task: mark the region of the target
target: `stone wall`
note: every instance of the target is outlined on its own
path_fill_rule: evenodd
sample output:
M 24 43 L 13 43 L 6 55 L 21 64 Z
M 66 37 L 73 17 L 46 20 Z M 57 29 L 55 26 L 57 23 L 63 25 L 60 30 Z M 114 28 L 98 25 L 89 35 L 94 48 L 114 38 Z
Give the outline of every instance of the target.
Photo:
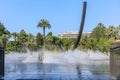
M 120 49 L 119 47 L 117 48 L 115 48 L 110 51 L 110 73 L 113 79 L 113 80 L 120 80 Z M 119 45 L 113 45 L 111 46 L 115 46 L 115 47 Z M 119 79 L 118 79 L 118 78 L 119 78 Z

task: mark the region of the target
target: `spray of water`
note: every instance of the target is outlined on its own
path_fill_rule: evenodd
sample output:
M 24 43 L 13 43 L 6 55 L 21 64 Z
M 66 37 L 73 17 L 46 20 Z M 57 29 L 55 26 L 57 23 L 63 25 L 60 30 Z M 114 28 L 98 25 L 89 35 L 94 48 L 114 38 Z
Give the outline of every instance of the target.
M 43 52 L 41 49 L 40 51 L 31 53 L 30 51 L 27 51 L 27 53 L 20 53 L 12 52 L 8 54 L 5 55 L 5 59 L 6 67 L 5 66 L 6 73 L 11 75 L 12 77 L 14 72 L 14 75 L 21 74 L 21 75 L 30 74 L 39 74 L 43 75 L 48 74 L 56 74 L 63 75 L 63 74 L 68 76 L 68 74 L 75 75 L 81 76 L 81 75 L 85 76 L 83 75 L 91 76 L 92 74 L 92 70 L 94 73 L 94 69 L 92 68 L 95 68 L 99 66 L 103 65 L 102 67 L 107 64 L 109 57 L 106 55 L 98 51 L 94 51 L 96 52 L 90 50 L 84 51 L 76 50 L 72 51 L 70 50 L 66 52 L 55 52 L 45 51 L 44 54 L 43 60 L 41 63 L 40 58 L 42 56 Z M 97 72 L 101 71 L 101 68 L 103 71 L 104 67 L 103 70 L 100 66 L 100 70 L 97 70 Z M 14 77 L 17 79 L 17 76 Z M 100 61 L 103 60 L 105 61 Z
M 65 64 L 67 63 L 70 64 L 68 63 L 77 64 L 80 63 L 78 64 L 86 63 L 90 60 L 108 60 L 109 58 L 110 57 L 104 54 L 99 51 L 95 51 L 89 50 L 85 51 L 75 50 L 73 51 L 69 50 L 69 51 L 62 53 L 64 52 L 60 53 L 62 52 L 54 52 L 46 51 L 45 50 L 43 59 L 42 62 L 45 63 L 52 63 L 61 64 Z M 30 51 L 26 52 L 28 53 L 20 53 L 12 52 L 8 54 L 7 54 L 5 59 L 6 63 L 17 63 L 15 62 L 19 63 L 17 62 L 26 63 L 40 62 L 40 56 L 43 56 L 43 55 L 40 54 L 43 54 L 41 51 L 35 52 L 34 51 L 32 55 Z
M 60 63 L 58 64 L 66 63 L 64 64 L 68 63 L 77 64 L 84 63 L 90 60 L 107 60 L 110 58 L 108 56 L 98 51 L 92 51 L 90 50 L 86 51 L 82 51 L 77 50 L 73 51 L 69 51 L 64 53 L 57 53 L 53 52 L 55 53 L 51 52 L 53 53 L 47 52 L 45 52 L 45 54 L 44 61 L 42 62 L 47 63 Z

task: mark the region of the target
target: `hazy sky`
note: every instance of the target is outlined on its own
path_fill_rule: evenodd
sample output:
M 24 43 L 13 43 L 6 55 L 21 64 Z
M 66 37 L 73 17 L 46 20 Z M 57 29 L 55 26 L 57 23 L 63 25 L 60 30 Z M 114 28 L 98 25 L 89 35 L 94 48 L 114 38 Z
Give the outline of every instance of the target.
M 47 19 L 50 23 L 52 28 L 49 31 L 47 28 L 46 32 L 52 31 L 54 35 L 58 35 L 58 33 L 66 31 L 79 31 L 79 27 L 81 19 L 82 10 L 83 2 L 85 0 L 0 0 L 0 20 L 10 32 L 14 32 L 14 31 L 18 32 L 22 29 L 24 29 L 27 33 L 31 33 L 35 34 L 39 32 L 43 33 L 42 32 L 42 29 L 38 29 L 36 26 L 39 20 L 42 19 Z M 117 26 L 120 25 L 120 0 L 86 0 L 87 2 L 87 10 L 85 23 L 84 30 L 85 32 L 93 30 L 99 22 L 102 22 L 107 28 L 110 24 L 111 25 Z

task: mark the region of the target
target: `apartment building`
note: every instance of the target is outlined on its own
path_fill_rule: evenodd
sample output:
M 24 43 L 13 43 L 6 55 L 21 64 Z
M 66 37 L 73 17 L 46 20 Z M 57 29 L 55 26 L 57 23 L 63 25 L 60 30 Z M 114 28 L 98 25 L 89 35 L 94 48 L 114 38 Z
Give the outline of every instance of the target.
M 79 33 L 74 31 L 72 32 L 62 32 L 58 34 L 58 37 L 61 38 L 77 38 L 77 37 Z M 82 36 L 88 36 L 89 37 L 91 32 L 84 32 L 83 31 Z

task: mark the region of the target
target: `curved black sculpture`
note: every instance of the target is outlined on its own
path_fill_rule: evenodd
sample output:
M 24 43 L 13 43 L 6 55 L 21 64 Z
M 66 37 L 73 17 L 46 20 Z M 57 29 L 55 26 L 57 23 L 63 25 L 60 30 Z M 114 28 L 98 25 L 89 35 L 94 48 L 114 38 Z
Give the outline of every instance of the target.
M 86 9 L 87 3 L 88 2 L 84 1 L 83 8 L 82 17 L 80 27 L 79 34 L 77 38 L 77 40 L 73 48 L 74 51 L 77 47 L 79 43 L 81 38 L 84 25 L 85 17 L 86 13 Z

